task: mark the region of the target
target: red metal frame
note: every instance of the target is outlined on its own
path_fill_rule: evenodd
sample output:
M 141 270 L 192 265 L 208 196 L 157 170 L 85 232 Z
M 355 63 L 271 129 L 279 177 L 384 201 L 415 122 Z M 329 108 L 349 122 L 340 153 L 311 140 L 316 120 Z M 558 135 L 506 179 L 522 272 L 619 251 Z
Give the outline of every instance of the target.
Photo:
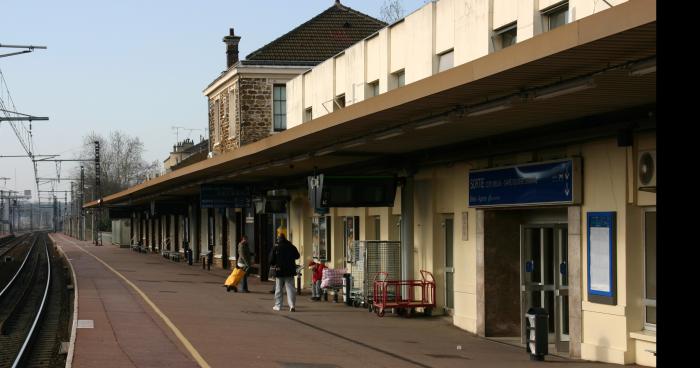
M 388 280 L 388 272 L 380 272 L 375 275 L 373 283 L 373 306 L 374 310 L 379 317 L 383 317 L 386 309 L 391 308 L 398 308 L 399 312 L 404 311 L 406 316 L 410 316 L 410 309 L 421 307 L 426 309 L 428 315 L 436 305 L 435 301 L 436 289 L 433 274 L 428 271 L 420 270 L 422 280 Z M 407 289 L 408 295 L 404 296 L 402 290 Z M 416 289 L 421 289 L 417 294 Z

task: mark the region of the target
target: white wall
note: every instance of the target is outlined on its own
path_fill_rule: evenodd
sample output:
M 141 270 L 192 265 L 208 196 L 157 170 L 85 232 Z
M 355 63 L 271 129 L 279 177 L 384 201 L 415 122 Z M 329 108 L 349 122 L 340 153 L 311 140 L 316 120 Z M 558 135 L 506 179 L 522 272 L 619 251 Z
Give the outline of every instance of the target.
M 406 85 L 437 73 L 437 55 L 454 48 L 454 66 L 460 65 L 497 51 L 493 42 L 493 30 L 516 21 L 517 25 L 517 42 L 522 42 L 543 32 L 541 10 L 561 2 L 561 0 L 441 0 L 428 3 L 399 22 L 382 29 L 376 35 L 361 41 L 350 47 L 345 52 L 320 64 L 307 73 L 289 81 L 287 90 L 288 128 L 302 123 L 305 108 L 313 107 L 313 119 L 330 113 L 323 106 L 324 101 L 329 111 L 333 112 L 331 99 L 335 96 L 345 93 L 347 106 L 365 99 L 367 84 L 379 80 L 379 92 L 384 93 L 391 90 L 392 73 L 404 69 Z M 610 8 L 604 0 L 569 0 L 570 22 Z M 607 0 L 614 5 L 619 5 L 627 0 Z

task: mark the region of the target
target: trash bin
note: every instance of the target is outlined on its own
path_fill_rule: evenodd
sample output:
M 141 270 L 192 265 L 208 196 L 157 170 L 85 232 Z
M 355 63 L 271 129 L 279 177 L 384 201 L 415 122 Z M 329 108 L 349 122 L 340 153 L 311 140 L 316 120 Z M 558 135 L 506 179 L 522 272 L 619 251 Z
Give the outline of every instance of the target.
M 345 305 L 352 306 L 353 302 L 351 295 L 351 285 L 352 287 L 351 274 L 349 273 L 343 273 L 344 299 Z
M 548 325 L 548 321 L 549 315 L 545 309 L 537 307 L 529 308 L 525 316 L 526 316 L 526 327 L 525 332 L 526 350 L 530 355 L 530 360 L 544 361 L 544 356 L 548 354 L 548 336 L 549 332 Z

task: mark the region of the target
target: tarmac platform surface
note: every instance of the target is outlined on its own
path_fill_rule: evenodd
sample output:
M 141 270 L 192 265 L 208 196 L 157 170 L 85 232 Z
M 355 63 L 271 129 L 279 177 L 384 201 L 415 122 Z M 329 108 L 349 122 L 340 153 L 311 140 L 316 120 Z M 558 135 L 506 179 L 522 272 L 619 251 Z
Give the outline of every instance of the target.
M 309 368 L 366 367 L 618 367 L 616 365 L 574 360 L 548 355 L 545 362 L 530 361 L 525 349 L 482 338 L 453 326 L 447 317 L 420 317 L 404 318 L 387 313 L 383 319 L 363 308 L 356 308 L 340 303 L 310 301 L 308 288 L 297 297 L 296 312 L 273 311 L 272 283 L 249 277 L 250 293 L 227 293 L 223 283 L 230 271 L 219 269 L 203 270 L 200 264 L 190 265 L 170 261 L 157 254 L 144 254 L 109 244 L 100 247 L 60 234 L 50 234 L 66 255 L 76 274 L 78 295 L 77 326 L 72 367 L 292 367 Z

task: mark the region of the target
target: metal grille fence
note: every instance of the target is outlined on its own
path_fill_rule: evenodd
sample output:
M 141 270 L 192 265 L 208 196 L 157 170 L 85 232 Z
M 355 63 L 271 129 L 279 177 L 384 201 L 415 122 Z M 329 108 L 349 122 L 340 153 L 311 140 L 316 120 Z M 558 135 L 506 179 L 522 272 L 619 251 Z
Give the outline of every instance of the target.
M 356 306 L 362 305 L 367 306 L 371 303 L 374 277 L 379 272 L 387 272 L 390 280 L 400 280 L 401 276 L 401 241 L 362 240 L 354 241 L 350 255 L 352 282 L 351 295 L 353 302 Z

